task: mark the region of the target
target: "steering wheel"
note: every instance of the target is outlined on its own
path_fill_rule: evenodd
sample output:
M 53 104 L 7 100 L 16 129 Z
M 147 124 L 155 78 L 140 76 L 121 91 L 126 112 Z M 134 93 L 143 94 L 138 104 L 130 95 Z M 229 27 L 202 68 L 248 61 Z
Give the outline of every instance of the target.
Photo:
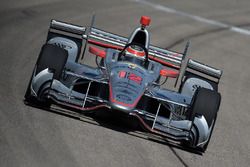
M 134 42 L 127 44 L 120 53 L 118 57 L 119 60 L 122 56 L 125 56 L 125 52 L 128 47 L 136 45 L 135 46 L 142 48 L 145 53 L 145 64 L 144 62 L 145 65 L 148 64 L 149 60 L 148 59 L 148 51 L 144 45 L 137 43 Z

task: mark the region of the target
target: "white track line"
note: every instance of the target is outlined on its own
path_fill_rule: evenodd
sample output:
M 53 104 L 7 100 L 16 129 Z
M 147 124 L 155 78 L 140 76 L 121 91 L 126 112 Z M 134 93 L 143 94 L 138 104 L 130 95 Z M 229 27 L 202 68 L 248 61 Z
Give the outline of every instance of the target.
M 208 19 L 198 16 L 191 14 L 176 10 L 177 9 L 169 8 L 169 7 L 158 4 L 144 0 L 131 0 L 138 3 L 139 3 L 155 8 L 157 10 L 169 13 L 177 14 L 178 15 L 192 19 L 200 22 L 205 23 L 216 26 L 218 27 L 227 29 L 231 31 L 236 32 L 240 34 L 246 35 L 250 35 L 250 30 L 245 29 L 238 27 L 227 24 L 217 21 L 209 19 Z

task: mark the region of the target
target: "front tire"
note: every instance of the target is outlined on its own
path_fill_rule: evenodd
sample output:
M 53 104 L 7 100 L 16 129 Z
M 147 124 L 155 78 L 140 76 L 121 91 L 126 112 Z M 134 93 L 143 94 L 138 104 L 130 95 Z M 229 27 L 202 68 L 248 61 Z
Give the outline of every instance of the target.
M 215 124 L 217 116 L 217 113 L 219 109 L 221 100 L 221 96 L 220 93 L 217 92 L 209 89 L 203 88 L 198 88 L 194 96 L 193 100 L 192 111 L 190 115 L 190 120 L 194 120 L 196 116 L 204 116 L 208 125 L 208 126 L 211 130 L 209 136 L 208 135 L 208 140 L 204 146 L 200 149 L 205 152 L 209 143 Z
M 67 61 L 68 56 L 68 52 L 66 50 L 59 47 L 55 45 L 49 44 L 44 44 L 42 48 L 38 58 L 30 80 L 24 97 L 25 97 L 25 102 L 29 104 L 41 104 L 47 107 L 47 106 L 51 106 L 48 104 L 50 103 L 45 100 L 44 99 L 42 93 L 38 93 L 40 94 L 39 97 L 35 97 L 31 95 L 31 84 L 34 76 L 36 75 L 45 69 L 49 68 L 49 69 L 53 70 L 54 74 L 53 73 L 53 78 L 59 80 L 63 71 L 64 68 Z M 41 91 L 44 88 L 40 88 Z

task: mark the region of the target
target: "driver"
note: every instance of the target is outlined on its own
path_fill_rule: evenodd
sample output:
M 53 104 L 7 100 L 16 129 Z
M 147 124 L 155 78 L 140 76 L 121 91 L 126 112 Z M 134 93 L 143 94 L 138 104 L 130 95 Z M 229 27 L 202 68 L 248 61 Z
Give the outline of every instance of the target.
M 123 48 L 125 49 L 121 51 L 119 55 L 120 56 L 119 59 L 122 58 L 122 60 L 125 60 L 138 65 L 147 67 L 149 62 L 148 59 L 148 54 L 147 50 L 144 46 L 140 46 L 140 44 L 129 43 Z M 128 55 L 130 56 L 127 56 Z
M 140 46 L 136 45 L 133 45 L 129 46 L 126 50 L 127 54 L 128 54 L 138 57 L 145 57 L 145 51 Z

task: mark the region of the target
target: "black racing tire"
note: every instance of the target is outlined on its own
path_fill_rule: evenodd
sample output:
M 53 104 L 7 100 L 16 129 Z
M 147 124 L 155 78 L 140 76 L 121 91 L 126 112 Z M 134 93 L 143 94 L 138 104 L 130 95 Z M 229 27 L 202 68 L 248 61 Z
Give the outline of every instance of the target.
M 45 44 L 42 48 L 36 64 L 37 64 L 37 68 L 36 73 L 38 73 L 47 68 L 54 70 L 54 79 L 55 79 L 59 80 L 65 65 L 68 57 L 68 53 L 67 50 L 61 48 L 55 45 L 49 44 Z
M 26 104 L 35 103 L 36 100 L 35 99 L 32 95 L 31 97 L 31 84 L 34 73 L 34 68 L 32 74 L 32 75 L 30 79 L 27 87 L 26 90 L 24 98 L 24 103 Z
M 47 68 L 51 69 L 54 73 L 53 78 L 59 80 L 63 71 L 65 65 L 68 57 L 68 53 L 66 50 L 59 47 L 55 45 L 49 44 L 44 44 L 42 48 L 36 63 L 36 70 L 34 69 L 25 94 L 25 102 L 28 103 L 37 103 L 37 99 L 32 96 L 30 88 L 34 73 L 37 74 L 43 70 Z
M 201 149 L 204 151 L 206 150 L 212 134 L 215 124 L 217 117 L 217 113 L 219 109 L 221 100 L 221 96 L 220 93 L 217 92 L 209 89 L 203 88 L 198 88 L 194 96 L 193 100 L 192 111 L 190 118 L 190 120 L 194 121 L 195 116 L 199 116 L 203 115 L 205 118 L 208 124 L 209 128 L 212 128 L 207 142 Z
M 194 96 L 194 98 L 192 106 L 192 111 L 191 118 L 189 119 L 193 120 L 196 115 L 203 115 L 207 121 L 209 128 L 213 122 L 214 119 L 217 114 L 220 105 L 221 97 L 220 93 L 217 92 L 209 89 L 203 88 L 198 88 Z

